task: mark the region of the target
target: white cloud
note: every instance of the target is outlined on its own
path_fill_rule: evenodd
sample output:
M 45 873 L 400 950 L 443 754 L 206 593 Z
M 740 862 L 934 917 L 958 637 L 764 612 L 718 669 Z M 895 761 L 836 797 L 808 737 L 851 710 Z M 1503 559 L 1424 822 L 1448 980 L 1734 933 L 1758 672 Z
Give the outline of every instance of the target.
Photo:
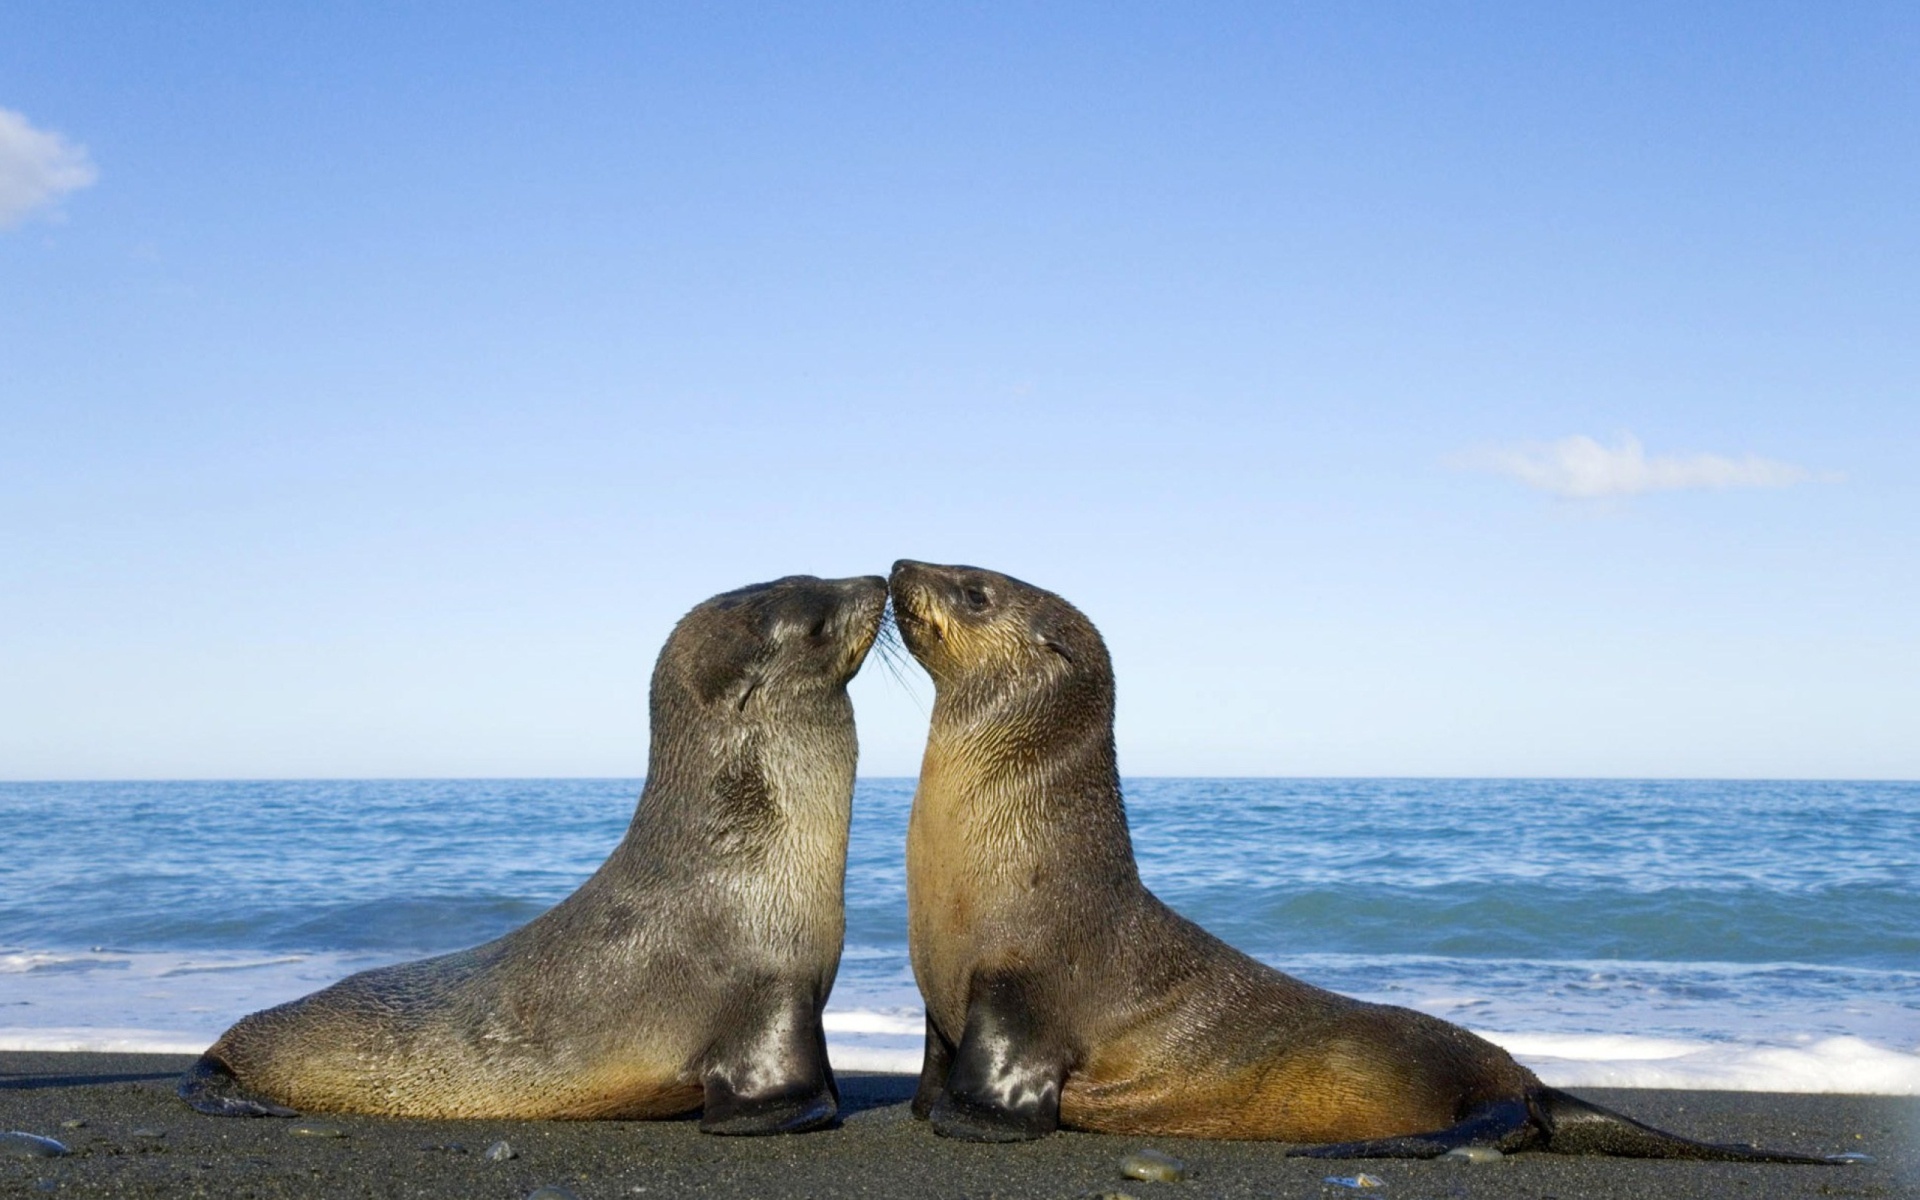
M 1816 473 L 1804 467 L 1750 455 L 1737 459 L 1715 454 L 1648 456 L 1638 438 L 1623 433 L 1618 445 L 1610 447 L 1588 436 L 1572 436 L 1552 442 L 1488 448 L 1455 458 L 1454 466 L 1506 475 L 1537 489 L 1568 498 L 1591 499 L 1637 495 L 1650 492 L 1694 489 L 1779 488 L 1812 481 L 1833 482 L 1840 477 Z
M 71 143 L 57 133 L 35 129 L 22 114 L 0 107 L 0 231 L 19 224 L 35 211 L 52 205 L 64 194 L 93 184 L 99 176 L 84 147 Z

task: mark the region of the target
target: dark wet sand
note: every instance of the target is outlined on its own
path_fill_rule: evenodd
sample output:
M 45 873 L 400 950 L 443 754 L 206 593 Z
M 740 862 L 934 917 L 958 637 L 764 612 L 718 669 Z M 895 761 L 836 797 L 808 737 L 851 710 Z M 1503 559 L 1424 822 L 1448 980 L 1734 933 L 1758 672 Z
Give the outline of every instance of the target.
M 346 1133 L 336 1138 L 298 1135 L 298 1121 L 217 1119 L 192 1113 L 172 1095 L 188 1057 L 0 1052 L 0 1128 L 57 1137 L 73 1152 L 59 1159 L 0 1158 L 0 1194 L 257 1197 L 333 1196 L 519 1198 L 544 1185 L 561 1185 L 581 1200 L 627 1197 L 877 1197 L 1070 1198 L 1120 1191 L 1144 1200 L 1197 1200 L 1204 1197 L 1377 1197 L 1381 1200 L 1543 1200 L 1675 1200 L 1796 1197 L 1920 1197 L 1920 1098 L 1589 1089 L 1580 1094 L 1663 1127 L 1701 1138 L 1821 1152 L 1865 1151 L 1877 1158 L 1870 1166 L 1826 1167 L 1650 1162 L 1527 1154 L 1490 1164 L 1287 1161 L 1276 1144 L 1125 1138 L 1069 1133 L 1013 1147 L 970 1145 L 941 1140 L 906 1113 L 912 1080 L 888 1075 L 843 1075 L 845 1124 L 837 1130 L 786 1138 L 724 1139 L 700 1134 L 692 1121 L 567 1123 L 453 1122 L 341 1117 L 313 1118 Z M 1142 1183 L 1121 1179 L 1116 1165 L 1122 1154 L 1146 1144 L 1176 1155 L 1192 1169 L 1185 1183 Z M 1355 1191 L 1322 1181 L 1363 1171 L 1386 1182 L 1379 1190 Z M 489 1161 L 484 1152 L 503 1139 L 518 1153 L 508 1161 Z

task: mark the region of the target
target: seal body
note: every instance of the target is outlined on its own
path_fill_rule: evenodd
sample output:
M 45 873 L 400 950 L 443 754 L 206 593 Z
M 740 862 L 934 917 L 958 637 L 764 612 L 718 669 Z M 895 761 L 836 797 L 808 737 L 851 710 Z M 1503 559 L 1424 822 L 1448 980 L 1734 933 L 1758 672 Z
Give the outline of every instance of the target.
M 857 742 L 846 685 L 862 663 L 885 611 L 885 580 L 793 577 L 716 596 L 681 619 L 658 658 L 651 685 L 651 752 L 648 778 L 630 828 L 607 862 L 570 897 L 521 929 L 474 949 L 360 973 L 308 997 L 243 1018 L 208 1050 L 182 1087 L 182 1096 L 202 1111 L 226 1114 L 350 1112 L 427 1117 L 652 1118 L 703 1110 L 703 1128 L 720 1133 L 781 1133 L 830 1124 L 838 1109 L 820 1019 L 837 968 L 844 930 L 843 885 Z
M 1016 1141 L 1062 1126 L 1117 1134 L 1200 1136 L 1334 1144 L 1313 1152 L 1334 1156 L 1433 1156 L 1464 1144 L 1489 1144 L 1506 1150 L 1551 1143 L 1555 1127 L 1566 1128 L 1559 1147 L 1672 1157 L 1768 1157 L 1744 1148 L 1705 1146 L 1643 1127 L 1550 1089 L 1498 1047 L 1453 1024 L 1408 1009 L 1366 1003 L 1315 987 L 1258 963 L 1166 908 L 1138 878 L 1114 759 L 1112 670 L 1105 646 L 1093 624 L 1060 597 L 992 571 L 900 561 L 890 577 L 893 612 L 906 646 L 936 683 L 931 728 L 909 823 L 907 872 L 911 963 L 927 1009 L 926 1053 L 913 1111 L 949 1137 Z

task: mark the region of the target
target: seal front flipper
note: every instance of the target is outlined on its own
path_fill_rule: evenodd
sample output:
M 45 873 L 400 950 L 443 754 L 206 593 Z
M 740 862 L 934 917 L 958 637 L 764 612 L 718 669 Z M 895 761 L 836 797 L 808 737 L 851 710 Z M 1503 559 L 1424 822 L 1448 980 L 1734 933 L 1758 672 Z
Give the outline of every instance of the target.
M 729 1022 L 732 1031 L 709 1051 L 704 1079 L 705 1098 L 700 1126 L 703 1132 L 724 1135 L 761 1135 L 805 1132 L 834 1125 L 838 1115 L 838 1093 L 828 1060 L 818 1008 L 810 998 L 795 996 L 773 1007 L 757 1022 L 742 1019 Z
M 1509 1153 L 1539 1142 L 1542 1134 L 1526 1101 L 1505 1100 L 1483 1106 L 1452 1127 L 1427 1133 L 1292 1149 L 1286 1156 L 1331 1159 L 1389 1158 L 1416 1159 L 1435 1159 L 1459 1147 L 1483 1146 Z
M 294 1117 L 300 1115 L 296 1110 L 244 1093 L 226 1063 L 211 1054 L 203 1054 L 185 1076 L 177 1089 L 177 1095 L 195 1110 L 208 1115 L 232 1117 Z
M 953 1060 L 954 1047 L 940 1034 L 929 1016 L 926 1020 L 926 1041 L 919 1081 L 910 1111 L 914 1119 L 925 1120 L 930 1117 L 933 1106 L 944 1090 Z
M 1025 984 L 1016 974 L 976 974 L 970 991 L 966 1029 L 952 1057 L 944 1086 L 931 1103 L 930 1116 L 936 1134 L 961 1140 L 991 1142 L 1021 1141 L 1041 1137 L 1058 1129 L 1060 1093 L 1066 1074 L 1066 1058 L 1039 1019 Z

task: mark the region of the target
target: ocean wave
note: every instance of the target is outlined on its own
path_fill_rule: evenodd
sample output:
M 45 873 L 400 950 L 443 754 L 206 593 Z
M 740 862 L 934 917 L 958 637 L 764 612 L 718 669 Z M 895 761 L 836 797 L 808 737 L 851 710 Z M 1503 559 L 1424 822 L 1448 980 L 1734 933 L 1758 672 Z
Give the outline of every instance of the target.
M 1912 883 L 1920 852 L 1920 784 L 1819 782 L 1126 779 L 1128 806 L 1143 878 L 1181 913 L 1248 952 L 1772 961 L 1920 970 L 1920 892 Z M 451 781 L 425 780 L 0 785 L 0 808 L 20 834 L 0 904 L 0 928 L 23 944 L 290 953 L 342 950 L 436 953 L 488 941 L 570 894 L 604 859 L 630 818 L 638 780 Z M 856 787 L 846 889 L 849 941 L 884 948 L 905 946 L 903 843 L 912 781 L 861 779 Z
M 214 963 L 188 962 L 165 969 L 158 974 L 159 979 L 188 975 L 260 970 L 304 962 L 307 955 L 290 955 L 264 959 Z
M 63 953 L 42 951 L 0 954 L 0 974 L 74 974 L 105 970 L 126 970 L 130 965 L 130 959 L 90 953 Z

